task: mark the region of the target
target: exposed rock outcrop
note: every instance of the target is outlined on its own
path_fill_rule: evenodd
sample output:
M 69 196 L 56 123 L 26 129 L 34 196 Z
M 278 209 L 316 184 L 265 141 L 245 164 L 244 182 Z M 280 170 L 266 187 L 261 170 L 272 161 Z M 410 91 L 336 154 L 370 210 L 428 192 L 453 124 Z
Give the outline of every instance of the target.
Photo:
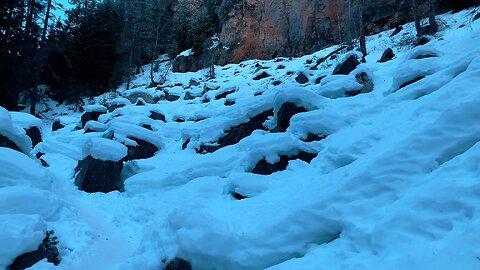
M 144 159 L 148 158 L 153 157 L 155 153 L 160 149 L 158 147 L 153 144 L 144 140 L 136 138 L 128 138 L 134 141 L 138 145 L 134 146 L 127 146 L 128 150 L 128 153 L 124 160 L 125 161 L 140 159 Z
M 342 40 L 347 18 L 348 1 L 330 0 L 288 0 L 282 1 L 248 0 L 227 1 L 223 0 L 222 5 L 231 8 L 221 16 L 220 29 L 218 36 L 220 45 L 199 55 L 177 57 L 173 67 L 177 71 L 196 71 L 210 65 L 213 59 L 214 64 L 223 65 L 230 63 L 236 63 L 248 59 L 272 59 L 279 56 L 297 56 L 313 52 L 333 43 Z M 367 34 L 371 34 L 394 28 L 402 24 L 412 20 L 410 0 L 374 0 L 365 2 L 364 6 Z M 440 0 L 439 12 L 450 8 L 452 1 Z M 201 5 L 202 0 L 193 1 Z
M 26 130 L 26 134 L 32 141 L 32 147 L 36 146 L 38 143 L 42 142 L 42 138 L 40 129 L 38 127 L 34 126 Z
M 91 112 L 86 112 L 82 115 L 81 120 L 82 127 L 85 127 L 86 123 L 91 120 L 96 121 L 98 120 L 99 116 L 103 114 L 102 112 L 93 111 Z
M 350 56 L 346 58 L 343 62 L 337 65 L 333 72 L 333 75 L 347 75 L 351 73 L 360 63 L 355 55 L 350 55 Z
M 56 246 L 57 242 L 57 237 L 53 236 L 53 231 L 48 231 L 45 238 L 39 246 L 37 250 L 25 253 L 17 257 L 13 262 L 7 269 L 12 270 L 22 270 L 31 267 L 35 264 L 46 258 L 48 262 L 57 265 L 60 263 L 59 252 Z
M 294 79 L 300 84 L 305 84 L 309 82 L 309 78 L 302 72 L 300 73 L 299 73 L 297 77 Z
M 382 55 L 378 62 L 382 63 L 392 60 L 395 56 L 394 52 L 393 52 L 392 48 L 387 48 Z
M 247 136 L 251 135 L 253 131 L 258 129 L 263 130 L 267 129 L 262 125 L 268 118 L 273 115 L 272 110 L 268 110 L 250 119 L 248 122 L 240 124 L 231 128 L 225 132 L 225 135 L 219 139 L 217 143 L 210 145 L 203 145 L 198 148 L 196 152 L 201 154 L 214 152 L 217 150 L 226 146 L 232 145 L 237 143 Z
M 89 155 L 82 160 L 78 162 L 77 166 L 75 170 L 76 175 L 75 179 L 75 183 L 79 188 L 81 190 L 90 193 L 101 192 L 106 193 L 117 190 L 122 190 L 123 188 L 119 178 L 123 168 L 123 161 L 107 161 L 96 159 Z
M 60 129 L 64 128 L 64 126 L 60 121 L 60 119 L 59 121 L 58 119 L 54 121 L 52 125 L 52 131 L 56 131 Z
M 158 120 L 164 122 L 166 122 L 166 116 L 161 113 L 153 111 L 152 110 L 149 116 L 149 118 L 153 119 L 154 120 Z

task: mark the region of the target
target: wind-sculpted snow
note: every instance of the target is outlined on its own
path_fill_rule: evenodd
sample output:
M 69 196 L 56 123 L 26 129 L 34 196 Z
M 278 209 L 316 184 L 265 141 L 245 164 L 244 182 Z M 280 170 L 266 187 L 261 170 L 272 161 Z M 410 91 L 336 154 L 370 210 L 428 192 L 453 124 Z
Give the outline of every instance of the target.
M 473 10 L 440 16 L 445 26 L 428 44 L 415 47 L 413 24 L 405 25 L 400 33 L 390 38 L 392 30 L 367 38 L 367 59 L 347 75 L 331 75 L 335 68 L 350 56 L 363 57 L 356 52 L 331 53 L 339 49 L 337 45 L 299 59 L 254 60 L 215 68 L 216 79 L 209 79 L 206 72 L 168 74 L 165 84 L 149 88 L 150 65 L 143 67 L 140 74 L 132 80 L 133 89 L 126 91 L 124 86 L 87 104 L 85 111 L 102 111 L 97 121 L 90 121 L 81 129 L 81 114 L 68 109 L 69 116 L 61 116 L 69 107 L 62 105 L 48 113 L 52 121 L 57 117 L 65 127 L 50 134 L 32 150 L 50 165 L 44 169 L 33 159 L 13 150 L 0 148 L 8 157 L 0 155 L 0 196 L 0 205 L 8 205 L 0 213 L 0 224 L 6 224 L 6 233 L 0 233 L 0 243 L 12 243 L 8 254 L 0 250 L 0 264 L 7 264 L 20 253 L 36 248 L 46 229 L 53 229 L 58 237 L 61 262 L 57 269 L 163 269 L 170 261 L 187 262 L 196 270 L 326 269 L 478 269 L 480 265 L 480 165 L 480 20 L 472 21 Z M 125 190 L 90 194 L 78 190 L 74 183 L 76 165 L 87 155 L 105 161 L 124 162 L 120 177 Z M 24 136 L 16 127 L 21 121 L 8 120 L 0 128 Z M 396 57 L 384 63 L 377 62 L 388 47 Z M 18 245 L 23 238 L 12 222 L 29 234 L 24 245 Z M 132 149 L 145 146 L 145 155 L 132 155 Z M 311 81 L 296 80 L 300 72 Z M 0 117 L 10 120 L 8 112 L 0 112 Z M 270 76 L 255 80 L 264 71 Z M 168 68 L 167 62 L 160 64 L 160 70 Z M 212 151 L 196 152 L 209 146 Z M 166 98 L 167 93 L 181 98 Z

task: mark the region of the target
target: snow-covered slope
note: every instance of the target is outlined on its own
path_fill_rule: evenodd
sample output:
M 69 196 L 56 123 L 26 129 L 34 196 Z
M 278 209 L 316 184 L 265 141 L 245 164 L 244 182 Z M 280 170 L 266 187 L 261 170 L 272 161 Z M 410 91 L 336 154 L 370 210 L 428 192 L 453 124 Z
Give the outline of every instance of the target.
M 165 262 L 175 257 L 189 261 L 195 270 L 226 269 L 232 270 L 281 269 L 480 269 L 480 67 L 480 20 L 472 21 L 472 10 L 440 16 L 444 28 L 430 43 L 413 47 L 415 32 L 412 25 L 406 25 L 403 31 L 390 38 L 391 31 L 368 38 L 369 56 L 349 75 L 330 75 L 336 66 L 351 54 L 317 61 L 339 48 L 335 46 L 301 58 L 266 61 L 252 61 L 216 68 L 216 78 L 208 81 L 206 72 L 169 74 L 163 88 L 149 88 L 149 66 L 134 81 L 134 89 L 126 91 L 122 89 L 95 99 L 95 103 L 109 106 L 111 110 L 79 129 L 80 113 L 59 117 L 65 128 L 44 134 L 44 141 L 35 147 L 32 154 L 43 153 L 42 159 L 50 165 L 40 173 L 53 179 L 49 187 L 37 188 L 25 196 L 41 196 L 40 192 L 53 192 L 57 206 L 39 210 L 38 222 L 30 230 L 54 229 L 62 262 L 56 267 L 43 261 L 30 269 L 163 269 Z M 125 155 L 125 149 L 117 143 L 110 153 L 102 148 L 111 145 L 98 137 L 112 139 L 130 147 L 139 143 L 131 138 L 148 142 L 160 150 L 151 158 L 125 161 L 122 176 L 126 192 L 86 193 L 74 186 L 74 169 L 88 149 L 116 161 Z M 264 126 L 233 145 L 223 144 L 225 132 L 240 132 L 237 126 L 256 118 Z M 256 164 L 282 163 L 289 156 L 287 169 L 264 175 L 258 173 Z M 348 94 L 363 87 L 355 77 L 364 73 L 372 80 L 373 91 L 353 96 Z M 29 219 L 12 219 L 23 230 L 34 223 L 32 209 L 23 205 L 20 212 Z M 292 103 L 302 108 L 282 129 L 285 103 Z M 38 165 L 1 157 L 0 168 L 22 166 L 27 170 Z M 1 174 L 0 194 L 15 185 L 11 174 Z M 396 55 L 393 60 L 383 63 L 376 62 L 387 47 L 392 47 Z M 317 154 L 310 163 L 293 158 L 301 153 Z M 11 253 L 0 252 L 0 264 L 14 259 Z M 0 224 L 6 224 L 13 212 L 0 212 Z M 295 80 L 301 72 L 310 80 L 303 85 Z M 45 114 L 51 117 L 66 111 L 63 106 Z M 16 159 L 28 158 L 8 150 L 0 149 Z M 100 105 L 87 107 L 89 112 L 105 110 Z M 30 242 L 39 241 L 38 236 L 29 238 L 29 248 L 37 248 Z M 12 208 L 15 201 L 2 202 L 5 209 Z M 1 241 L 0 249 L 9 249 L 11 243 Z M 269 111 L 273 112 L 270 117 L 255 117 Z M 24 179 L 28 172 L 18 172 L 19 178 Z M 270 76 L 258 80 L 263 71 Z M 165 122 L 160 120 L 158 114 L 165 115 Z M 51 209 L 57 209 L 53 219 Z

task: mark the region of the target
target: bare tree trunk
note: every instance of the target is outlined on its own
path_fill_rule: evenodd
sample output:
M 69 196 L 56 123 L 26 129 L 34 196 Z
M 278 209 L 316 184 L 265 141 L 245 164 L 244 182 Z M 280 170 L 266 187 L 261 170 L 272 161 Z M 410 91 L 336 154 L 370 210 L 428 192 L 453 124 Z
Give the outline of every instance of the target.
M 359 26 L 360 30 L 359 33 L 359 37 L 360 49 L 362 53 L 364 58 L 367 56 L 366 35 L 365 23 L 364 18 L 364 5 L 363 1 L 359 0 L 358 0 L 359 1 L 357 4 L 359 16 Z
M 416 31 L 417 31 L 417 35 L 418 37 L 422 36 L 422 34 L 421 17 L 419 13 L 417 2 L 417 0 L 412 0 L 412 8 L 415 25 Z
M 48 23 L 49 21 L 51 8 L 52 4 L 52 0 L 48 0 L 47 5 L 46 13 L 44 21 L 44 25 L 42 33 L 41 42 L 43 44 L 45 43 L 47 31 L 48 29 Z
M 25 33 L 26 35 L 30 35 L 33 21 L 33 17 L 35 0 L 28 0 L 27 11 L 26 21 L 25 26 Z
M 359 40 L 360 45 L 360 49 L 364 57 L 366 57 L 368 53 L 367 51 L 366 40 L 366 35 L 365 30 L 366 29 L 362 28 Z
M 437 32 L 438 30 L 438 24 L 435 17 L 436 15 L 436 6 L 437 2 L 434 0 L 430 0 L 429 7 L 429 18 L 430 32 L 433 34 Z
M 215 79 L 216 76 L 215 73 L 214 58 L 214 50 L 216 49 L 212 49 L 211 51 L 210 49 L 210 60 L 209 75 L 209 79 Z
M 152 59 L 150 74 L 151 84 L 154 85 L 158 85 L 159 83 L 160 82 L 156 82 L 154 78 L 154 66 L 157 55 L 158 45 L 159 36 L 161 21 L 161 16 L 158 16 L 157 24 L 156 29 L 156 34 L 154 48 Z
M 353 22 L 352 5 L 352 1 L 354 0 L 348 0 L 348 8 L 346 28 L 347 37 L 346 38 L 346 43 L 348 47 L 348 50 L 352 50 L 353 48 L 353 41 L 352 43 L 353 35 Z
M 127 72 L 127 83 L 126 90 L 128 90 L 130 89 L 131 77 L 131 73 L 133 57 L 133 43 L 130 49 L 130 52 L 128 65 Z
M 30 114 L 36 116 L 36 107 L 38 95 L 38 88 L 37 83 L 36 81 L 33 87 L 30 92 L 30 110 Z
M 131 89 L 130 88 L 131 78 L 132 74 L 133 58 L 135 48 L 136 38 L 137 33 L 136 26 L 133 27 L 135 27 L 133 33 L 133 39 L 131 42 L 129 60 L 127 73 L 128 71 L 127 78 L 127 90 Z

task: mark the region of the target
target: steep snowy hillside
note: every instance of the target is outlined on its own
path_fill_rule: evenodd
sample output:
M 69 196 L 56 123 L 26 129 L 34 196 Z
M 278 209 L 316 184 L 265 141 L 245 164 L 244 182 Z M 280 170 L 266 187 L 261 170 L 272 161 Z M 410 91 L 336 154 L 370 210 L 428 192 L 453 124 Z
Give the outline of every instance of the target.
M 359 53 L 347 53 L 336 46 L 296 59 L 256 60 L 215 68 L 216 78 L 208 80 L 206 71 L 191 73 L 170 73 L 163 86 L 149 88 L 149 65 L 133 82 L 134 88 L 127 91 L 123 88 L 90 101 L 81 114 L 65 104 L 44 112 L 45 121 L 0 109 L 0 206 L 0 270 L 12 264 L 17 256 L 41 247 L 50 250 L 32 269 L 191 269 L 204 270 L 315 269 L 480 269 L 480 20 L 473 20 L 476 11 L 468 11 L 440 16 L 443 28 L 430 42 L 415 47 L 414 25 L 405 25 L 400 33 L 385 32 L 368 38 L 369 53 L 365 63 L 358 63 Z M 388 61 L 378 61 L 387 48 L 393 48 L 394 58 Z M 43 142 L 33 139 L 31 127 L 42 128 Z M 56 266 L 50 262 L 57 246 L 60 263 Z

